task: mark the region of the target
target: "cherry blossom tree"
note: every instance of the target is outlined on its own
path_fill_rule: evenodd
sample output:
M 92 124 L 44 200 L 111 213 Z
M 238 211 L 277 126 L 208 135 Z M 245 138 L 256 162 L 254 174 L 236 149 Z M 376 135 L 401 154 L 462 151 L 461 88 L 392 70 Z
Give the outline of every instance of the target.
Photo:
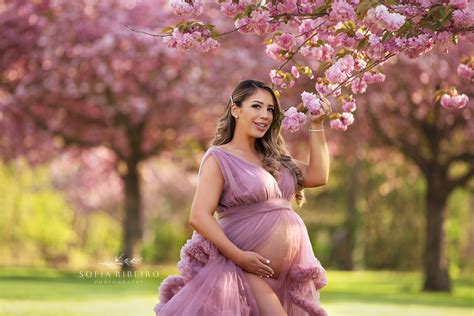
M 374 88 L 356 100 L 338 99 L 341 105 L 347 112 L 358 111 L 359 118 L 349 134 L 331 133 L 327 135 L 332 157 L 350 170 L 344 177 L 345 188 L 344 192 L 346 207 L 345 221 L 340 228 L 338 247 L 345 250 L 337 252 L 340 266 L 350 270 L 353 266 L 352 250 L 354 246 L 355 224 L 358 220 L 355 201 L 368 180 L 360 165 L 365 161 L 376 164 L 393 150 L 398 151 L 419 170 L 426 184 L 424 213 L 426 225 L 423 257 L 424 267 L 424 290 L 446 291 L 451 289 L 451 285 L 445 240 L 445 221 L 447 217 L 447 203 L 452 193 L 459 187 L 474 191 L 474 126 L 472 100 L 474 93 L 471 74 L 464 65 L 472 63 L 473 44 L 464 42 L 452 47 L 448 55 L 439 47 L 416 60 L 405 56 L 397 56 L 386 62 L 384 73 L 388 79 L 383 82 L 374 84 Z M 442 97 L 447 98 L 441 91 L 452 91 L 455 95 L 455 87 L 461 87 L 468 101 L 460 103 L 460 107 L 455 109 Z M 289 136 L 297 141 L 302 138 L 299 132 Z M 305 152 L 306 145 L 304 140 L 301 152 Z M 392 175 L 395 170 L 387 170 Z
M 454 85 L 463 87 L 468 97 L 474 96 L 474 86 L 470 83 L 470 79 L 457 75 L 459 60 L 465 58 L 472 52 L 474 45 L 465 43 L 445 55 L 439 49 L 415 61 L 401 57 L 386 67 L 387 80 L 381 89 L 371 91 L 360 101 L 365 103 L 361 114 L 369 120 L 369 126 L 373 131 L 372 146 L 388 146 L 394 148 L 414 163 L 426 181 L 425 205 L 426 235 L 424 259 L 424 290 L 447 291 L 451 290 L 451 286 L 445 239 L 445 223 L 447 215 L 447 201 L 454 190 L 461 187 L 467 187 L 474 191 L 474 126 L 472 104 L 456 111 L 451 111 L 450 107 L 436 91 L 452 89 Z
M 251 76 L 258 77 L 258 65 L 264 67 L 268 62 L 246 48 L 254 46 L 260 39 L 256 38 L 238 42 L 233 41 L 235 54 L 213 52 L 203 59 L 193 52 L 177 55 L 173 50 L 156 44 L 156 39 L 132 32 L 127 25 L 144 29 L 153 28 L 157 21 L 172 20 L 173 16 L 161 1 L 135 3 L 124 1 L 42 1 L 21 1 L 6 2 L 0 8 L 0 27 L 2 34 L 0 38 L 0 105 L 0 143 L 3 161 L 25 156 L 33 163 L 41 163 L 63 152 L 69 151 L 68 161 L 97 161 L 80 152 L 100 148 L 106 165 L 101 174 L 113 181 L 106 195 L 117 198 L 116 192 L 109 192 L 118 184 L 109 174 L 114 171 L 119 176 L 123 195 L 123 254 L 127 259 L 138 255 L 143 231 L 143 209 L 141 197 L 140 165 L 151 157 L 184 147 L 191 142 L 204 144 L 210 133 L 210 126 L 205 119 L 215 108 L 217 102 L 227 103 L 229 90 L 237 80 Z M 91 199 L 73 198 L 84 208 L 98 205 Z M 82 183 L 93 186 L 95 182 L 88 178 Z M 197 112 L 199 105 L 209 105 Z M 85 193 L 89 191 L 78 188 L 78 192 Z

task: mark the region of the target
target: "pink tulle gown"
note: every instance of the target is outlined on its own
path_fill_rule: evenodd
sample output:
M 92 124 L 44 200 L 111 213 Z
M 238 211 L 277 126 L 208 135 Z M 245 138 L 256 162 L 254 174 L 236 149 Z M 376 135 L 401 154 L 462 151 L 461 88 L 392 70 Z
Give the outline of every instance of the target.
M 270 260 L 275 273 L 273 278 L 262 278 L 275 292 L 288 315 L 328 315 L 319 302 L 319 290 L 327 284 L 326 272 L 313 252 L 306 227 L 300 217 L 292 208 L 290 201 L 294 197 L 296 177 L 283 165 L 278 183 L 269 172 L 259 165 L 243 159 L 219 146 L 212 146 L 206 152 L 201 161 L 201 166 L 209 155 L 215 155 L 225 179 L 224 189 L 218 204 L 217 215 L 218 221 L 226 235 L 239 249 L 257 252 Z M 159 302 L 154 308 L 156 315 L 207 315 L 231 316 L 238 315 L 259 315 L 255 297 L 245 271 L 219 252 L 217 248 L 195 230 L 192 236 L 181 249 L 178 265 L 181 274 L 168 276 L 159 287 Z

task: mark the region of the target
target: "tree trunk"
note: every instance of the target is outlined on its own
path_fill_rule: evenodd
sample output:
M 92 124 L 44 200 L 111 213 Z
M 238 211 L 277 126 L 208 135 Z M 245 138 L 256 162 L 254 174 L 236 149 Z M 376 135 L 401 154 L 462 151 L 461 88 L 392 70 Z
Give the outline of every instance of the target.
M 428 183 L 426 198 L 426 239 L 424 263 L 425 267 L 425 276 L 423 291 L 451 291 L 451 283 L 449 275 L 449 264 L 446 251 L 445 232 L 445 224 L 448 192 L 443 184 L 444 177 L 433 176 L 426 179 Z
M 142 223 L 141 197 L 140 190 L 140 184 L 138 170 L 138 163 L 135 161 L 127 161 L 127 172 L 122 178 L 124 182 L 125 194 L 125 217 L 123 223 L 123 260 L 133 260 L 139 253 L 139 244 L 142 239 L 143 232 Z M 124 263 L 122 266 L 122 271 L 134 271 L 135 267 L 134 264 L 128 264 Z
M 354 259 L 355 243 L 358 218 L 356 204 L 359 184 L 358 173 L 359 167 L 356 161 L 354 166 L 350 166 L 349 175 L 346 184 L 346 210 L 344 224 L 336 230 L 332 237 L 332 242 L 331 261 L 334 262 L 337 267 L 342 270 L 350 271 L 354 270 Z
M 354 255 L 358 216 L 357 215 L 357 208 L 356 204 L 357 200 L 359 183 L 358 174 L 359 166 L 357 160 L 349 173 L 350 174 L 347 184 L 347 194 L 346 203 L 347 210 L 344 225 L 346 233 L 344 239 L 345 250 L 341 259 L 342 259 L 340 263 L 341 269 L 350 271 L 354 269 Z

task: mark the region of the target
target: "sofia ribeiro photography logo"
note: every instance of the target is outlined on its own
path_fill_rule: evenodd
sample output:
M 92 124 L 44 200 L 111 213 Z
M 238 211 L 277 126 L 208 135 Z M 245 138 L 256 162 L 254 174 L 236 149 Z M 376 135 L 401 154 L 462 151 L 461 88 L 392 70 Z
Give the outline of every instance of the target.
M 92 280 L 96 284 L 106 285 L 109 284 L 143 284 L 143 279 L 158 278 L 160 273 L 156 271 L 119 271 L 89 270 L 87 271 L 79 271 L 79 278 L 81 279 Z M 131 267 L 140 264 L 143 258 L 125 258 L 122 253 L 120 256 L 116 257 L 114 261 L 107 261 L 99 262 L 99 264 L 111 269 L 118 268 L 122 269 L 124 265 Z
M 115 266 L 121 266 L 123 265 L 132 266 L 136 265 L 140 263 L 142 259 L 141 257 L 129 259 L 130 258 L 125 258 L 124 259 L 123 254 L 119 255 L 121 256 L 115 257 L 115 261 L 110 261 L 100 262 L 101 265 L 104 265 L 110 268 L 112 268 Z

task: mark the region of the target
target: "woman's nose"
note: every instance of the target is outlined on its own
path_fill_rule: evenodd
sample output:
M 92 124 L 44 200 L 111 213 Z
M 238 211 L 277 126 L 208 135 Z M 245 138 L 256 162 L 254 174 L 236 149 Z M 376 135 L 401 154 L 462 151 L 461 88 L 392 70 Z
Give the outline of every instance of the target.
M 260 117 L 263 118 L 269 118 L 271 114 L 269 112 L 267 109 L 265 109 L 260 113 Z

